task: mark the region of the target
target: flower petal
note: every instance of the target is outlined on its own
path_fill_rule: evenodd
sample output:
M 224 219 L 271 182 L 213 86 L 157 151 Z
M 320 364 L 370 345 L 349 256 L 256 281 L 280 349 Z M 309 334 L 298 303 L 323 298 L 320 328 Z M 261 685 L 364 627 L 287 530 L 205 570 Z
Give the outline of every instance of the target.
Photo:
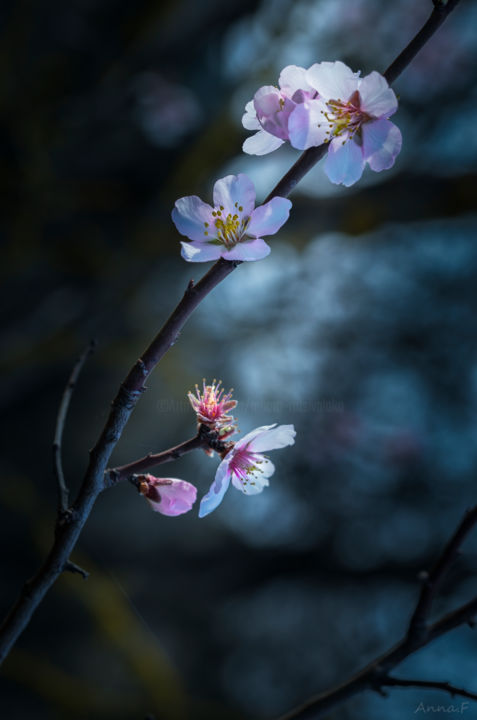
M 279 78 L 279 87 L 291 98 L 296 91 L 301 90 L 307 92 L 313 91 L 313 89 L 307 80 L 306 69 L 295 65 L 291 65 L 284 68 L 281 72 Z
M 247 103 L 245 107 L 245 112 L 242 118 L 242 124 L 246 129 L 251 130 L 259 130 L 261 127 L 256 115 L 254 104 L 252 100 Z
M 296 148 L 302 150 L 323 144 L 329 137 L 327 133 L 329 126 L 323 113 L 328 110 L 321 100 L 317 99 L 315 100 L 309 100 L 296 106 L 288 120 L 288 130 L 291 145 Z
M 178 199 L 175 203 L 175 207 L 172 211 L 172 219 L 179 233 L 187 237 L 191 240 L 199 241 L 204 239 L 205 222 L 212 226 L 214 219 L 211 206 L 205 203 L 198 196 L 188 196 Z
M 222 245 L 199 242 L 189 242 L 181 241 L 182 248 L 181 252 L 182 258 L 189 262 L 206 262 L 216 260 L 221 256 L 224 246 Z
M 264 86 L 257 91 L 254 97 L 254 105 L 259 123 L 265 131 L 275 136 L 284 140 L 288 139 L 288 118 L 295 106 L 293 102 L 276 88 L 272 86 Z
M 158 482 L 154 484 L 160 496 L 160 501 L 152 500 L 146 497 L 154 511 L 158 512 L 164 515 L 175 516 L 188 512 L 192 508 L 197 496 L 197 490 L 194 485 L 179 479 L 171 478 L 158 478 Z
M 220 464 L 216 472 L 215 478 L 207 494 L 201 500 L 199 511 L 199 517 L 203 517 L 215 510 L 222 501 L 230 483 L 229 458 L 232 456 L 228 455 Z
M 272 476 L 275 471 L 275 466 L 270 460 L 261 454 L 257 453 L 255 460 L 254 470 L 246 477 L 242 479 L 233 474 L 232 477 L 232 483 L 235 488 L 248 495 L 253 495 L 261 493 L 265 487 L 269 485 L 268 478 Z
M 360 80 L 358 88 L 361 100 L 361 109 L 373 117 L 391 116 L 397 109 L 398 103 L 395 93 L 389 86 L 387 80 L 379 73 L 374 71 Z
M 254 239 L 242 241 L 230 250 L 221 253 L 221 257 L 227 260 L 254 261 L 262 259 L 270 254 L 271 250 L 268 244 L 262 238 L 256 238 Z
M 355 183 L 361 176 L 365 165 L 363 156 L 362 149 L 354 140 L 345 141 L 343 146 L 341 136 L 333 140 L 329 148 L 325 165 L 325 171 L 329 179 L 336 184 L 342 184 L 348 187 Z
M 229 175 L 217 181 L 214 186 L 213 197 L 215 207 L 224 206 L 226 214 L 231 213 L 232 215 L 237 212 L 236 203 L 243 208 L 243 215 L 250 215 L 254 207 L 256 194 L 254 184 L 246 174 L 239 174 L 237 175 Z
M 252 212 L 249 224 L 246 230 L 246 234 L 251 236 L 258 237 L 275 234 L 284 224 L 287 221 L 292 204 L 290 200 L 280 197 L 274 197 L 272 200 L 258 207 Z
M 243 151 L 248 154 L 257 155 L 264 155 L 274 151 L 284 143 L 285 141 L 272 135 L 264 130 L 261 130 L 245 140 L 242 146 Z
M 270 450 L 283 448 L 289 445 L 293 445 L 296 432 L 293 425 L 278 425 L 280 426 L 262 429 L 264 431 L 257 434 L 248 442 L 248 449 L 254 452 L 266 452 Z
M 326 62 L 316 63 L 309 68 L 306 75 L 307 80 L 312 87 L 317 90 L 324 100 L 332 99 L 337 100 L 347 101 L 358 87 L 359 79 L 359 73 L 354 73 L 350 68 L 340 61 L 334 62 Z
M 372 170 L 378 172 L 391 167 L 394 163 L 396 157 L 400 152 L 402 144 L 402 137 L 399 128 L 387 119 L 382 118 L 373 122 L 365 123 L 362 127 L 363 149 L 364 158 L 369 164 Z
M 235 450 L 247 447 L 253 439 L 264 432 L 276 427 L 276 423 L 268 426 L 261 426 L 253 430 L 244 436 L 239 440 L 235 444 Z

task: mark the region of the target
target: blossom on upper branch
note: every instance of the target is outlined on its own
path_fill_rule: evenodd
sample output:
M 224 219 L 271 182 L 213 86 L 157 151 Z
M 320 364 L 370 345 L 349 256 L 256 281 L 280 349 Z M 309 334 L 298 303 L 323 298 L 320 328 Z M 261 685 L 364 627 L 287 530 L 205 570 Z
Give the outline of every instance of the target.
M 221 257 L 227 260 L 250 261 L 262 259 L 270 253 L 270 248 L 261 237 L 275 234 L 288 219 L 291 203 L 288 199 L 277 197 L 254 209 L 256 195 L 253 182 L 244 174 L 226 176 L 215 183 L 213 194 L 214 207 L 205 203 L 197 196 L 183 197 L 176 201 L 172 214 L 172 219 L 178 231 L 192 242 L 181 241 L 183 258 L 188 261 L 203 262 L 217 259 Z
M 245 140 L 243 147 L 244 152 L 257 155 L 264 155 L 280 147 L 285 141 L 289 140 L 288 121 L 291 114 L 299 104 L 308 99 L 316 97 L 317 92 L 307 81 L 305 68 L 294 66 L 287 66 L 282 71 L 279 77 L 279 88 L 272 86 L 264 86 L 257 91 L 253 100 L 247 103 L 242 119 L 242 123 L 245 128 L 251 130 L 258 130 L 255 134 Z
M 330 143 L 324 171 L 333 183 L 349 186 L 355 183 L 361 176 L 366 163 L 376 172 L 392 167 L 401 148 L 402 138 L 399 129 L 387 119 L 397 110 L 398 103 L 395 94 L 383 76 L 374 71 L 362 78 L 340 61 L 314 64 L 306 73 L 307 82 L 320 94 L 317 98 L 303 103 L 289 117 L 289 133 L 291 145 L 301 150 L 326 143 Z
M 392 167 L 402 145 L 401 132 L 388 118 L 397 110 L 397 98 L 384 77 L 375 71 L 362 78 L 343 63 L 339 61 L 316 63 L 307 70 L 291 66 L 283 70 L 279 80 L 280 89 L 266 86 L 258 90 L 252 102 L 248 103 L 242 121 L 247 129 L 260 129 L 256 135 L 246 140 L 243 146 L 244 151 L 253 154 L 265 154 L 277 148 L 287 139 L 293 147 L 302 150 L 328 143 L 329 147 L 324 170 L 334 184 L 352 185 L 360 178 L 366 163 L 376 172 Z M 285 84 L 283 77 L 290 79 L 289 86 Z
M 269 484 L 268 479 L 274 472 L 275 468 L 273 464 L 263 453 L 270 450 L 282 448 L 294 444 L 295 431 L 293 425 L 271 425 L 257 428 L 235 443 L 225 456 L 218 468 L 213 482 L 208 492 L 201 500 L 199 512 L 199 516 L 203 517 L 210 513 L 220 504 L 231 481 L 234 486 L 246 494 L 258 494 Z
M 138 488 L 140 493 L 147 499 L 154 511 L 170 516 L 176 516 L 187 512 L 192 508 L 197 496 L 197 491 L 195 486 L 183 480 L 172 478 L 158 478 L 149 474 L 138 477 Z
M 221 380 L 217 383 L 215 379 L 211 385 L 206 385 L 204 378 L 202 393 L 199 389 L 198 385 L 195 386 L 195 395 L 191 392 L 188 393 L 188 398 L 195 413 L 199 424 L 204 424 L 217 433 L 221 440 L 225 440 L 236 431 L 236 419 L 228 413 L 237 406 L 237 401 L 232 400 L 233 389 L 224 394 L 224 390 L 221 386 Z

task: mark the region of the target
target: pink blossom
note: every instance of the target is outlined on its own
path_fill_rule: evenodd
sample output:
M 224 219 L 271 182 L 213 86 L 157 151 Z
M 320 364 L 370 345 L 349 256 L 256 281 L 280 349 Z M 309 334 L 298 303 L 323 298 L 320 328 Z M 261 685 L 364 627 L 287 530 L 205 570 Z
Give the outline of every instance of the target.
M 293 425 L 271 425 L 257 428 L 235 443 L 233 447 L 225 456 L 218 468 L 213 482 L 208 492 L 202 499 L 198 516 L 203 517 L 210 513 L 220 504 L 231 481 L 236 488 L 246 494 L 253 495 L 262 492 L 263 488 L 269 484 L 268 479 L 274 472 L 275 468 L 272 462 L 262 453 L 270 450 L 282 448 L 294 444 L 295 431 Z
M 258 131 L 253 135 L 246 139 L 243 145 L 243 151 L 249 154 L 263 155 L 273 151 L 289 140 L 288 121 L 291 114 L 300 103 L 317 96 L 317 92 L 307 81 L 305 68 L 294 66 L 287 66 L 282 71 L 279 78 L 279 88 L 272 86 L 264 86 L 257 91 L 253 100 L 247 103 L 242 120 L 243 125 L 246 129 Z
M 402 140 L 400 130 L 388 119 L 397 109 L 397 98 L 383 76 L 374 71 L 362 78 L 343 63 L 338 61 L 314 64 L 306 73 L 307 83 L 317 91 L 318 97 L 306 100 L 295 108 L 289 117 L 288 126 L 290 142 L 296 148 L 301 150 L 329 142 L 325 171 L 331 181 L 336 184 L 353 185 L 361 176 L 366 163 L 376 172 L 391 168 L 401 148 Z
M 252 261 L 262 259 L 270 253 L 270 248 L 261 236 L 275 234 L 288 219 L 291 202 L 285 198 L 275 197 L 267 203 L 254 209 L 256 195 L 253 183 L 245 174 L 227 176 L 215 182 L 213 196 L 214 208 L 207 204 L 196 196 L 187 196 L 176 201 L 172 214 L 172 218 L 179 232 L 189 238 L 191 242 L 182 242 L 182 256 L 186 261 L 201 262 L 215 260 L 221 257 L 227 260 Z
M 188 398 L 195 413 L 199 424 L 204 424 L 208 426 L 219 434 L 222 441 L 234 433 L 236 429 L 236 420 L 228 413 L 237 406 L 237 401 L 232 400 L 232 390 L 224 394 L 224 390 L 221 386 L 221 380 L 217 383 L 215 379 L 211 385 L 206 385 L 204 379 L 202 393 L 197 385 L 195 387 L 195 395 L 191 392 L 188 393 Z
M 196 499 L 197 493 L 195 486 L 183 480 L 172 478 L 158 478 L 148 474 L 139 477 L 139 490 L 146 498 L 154 511 L 170 516 L 176 516 L 188 512 L 192 507 Z

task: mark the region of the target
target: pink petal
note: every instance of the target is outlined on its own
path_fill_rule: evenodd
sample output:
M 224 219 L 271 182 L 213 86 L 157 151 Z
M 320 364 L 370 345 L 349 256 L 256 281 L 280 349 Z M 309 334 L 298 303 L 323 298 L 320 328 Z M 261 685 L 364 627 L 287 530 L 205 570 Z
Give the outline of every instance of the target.
M 358 87 L 359 78 L 359 74 L 353 72 L 350 68 L 340 61 L 334 62 L 326 62 L 316 63 L 310 67 L 306 76 L 309 83 L 325 100 L 333 99 L 338 100 L 347 101 Z
M 329 137 L 327 133 L 329 126 L 324 115 L 327 109 L 320 99 L 306 101 L 298 105 L 290 115 L 288 122 L 288 130 L 291 145 L 296 148 L 302 150 L 323 144 Z
M 175 203 L 175 207 L 172 211 L 172 219 L 179 233 L 187 237 L 192 240 L 199 241 L 204 239 L 204 233 L 206 229 L 205 224 L 207 222 L 210 228 L 213 224 L 214 219 L 211 206 L 205 203 L 198 196 L 189 196 L 178 199 Z
M 274 151 L 284 143 L 285 141 L 272 135 L 264 130 L 261 130 L 254 135 L 246 139 L 243 144 L 242 148 L 245 153 L 259 156 L 267 154 Z
M 296 91 L 301 90 L 309 93 L 313 89 L 308 82 L 306 74 L 307 73 L 306 69 L 295 65 L 291 65 L 284 68 L 281 72 L 279 78 L 279 87 L 291 98 Z
M 217 245 L 200 242 L 187 242 L 181 241 L 182 248 L 181 252 L 182 258 L 189 262 L 204 262 L 216 260 L 220 257 L 223 249 L 223 245 Z
M 159 483 L 155 484 L 160 496 L 160 501 L 155 501 L 147 498 L 153 510 L 169 516 L 176 516 L 188 512 L 192 507 L 196 499 L 197 493 L 195 486 L 182 480 L 171 478 L 158 478 Z
M 247 175 L 243 174 L 236 175 L 229 175 L 217 181 L 214 186 L 213 197 L 215 207 L 224 206 L 226 214 L 231 213 L 232 215 L 238 212 L 235 203 L 239 206 L 243 207 L 243 215 L 250 215 L 254 207 L 256 194 L 254 184 Z
M 295 106 L 293 102 L 285 96 L 276 88 L 272 86 L 264 86 L 258 90 L 254 97 L 254 105 L 259 123 L 265 131 L 275 136 L 284 140 L 288 139 L 288 118 Z
M 363 149 L 364 158 L 369 164 L 372 170 L 378 172 L 393 166 L 396 157 L 400 152 L 402 144 L 402 137 L 399 128 L 387 119 L 382 118 L 373 122 L 365 123 L 362 127 Z
M 361 147 L 353 140 L 344 141 L 339 137 L 333 140 L 329 148 L 325 165 L 325 171 L 330 181 L 336 184 L 342 184 L 348 187 L 355 183 L 361 176 L 365 165 Z
M 249 101 L 245 107 L 245 112 L 242 118 L 242 124 L 246 129 L 251 130 L 259 130 L 261 127 L 256 115 L 256 112 L 254 106 L 253 101 Z
M 246 234 L 251 236 L 260 237 L 275 234 L 284 224 L 287 221 L 292 204 L 288 199 L 280 197 L 275 197 L 267 203 L 256 208 L 252 213 L 249 224 L 247 227 Z
M 252 476 L 249 477 L 247 481 L 242 480 L 234 474 L 232 474 L 232 483 L 235 488 L 248 495 L 255 495 L 261 493 L 265 487 L 269 486 L 268 478 L 274 474 L 275 470 L 275 466 L 269 459 L 262 455 L 257 454 L 255 460 L 256 464 L 256 468 Z
M 256 238 L 252 240 L 244 240 L 237 244 L 235 247 L 228 251 L 222 252 L 222 257 L 227 260 L 254 261 L 262 259 L 269 255 L 272 250 L 262 238 Z
M 397 109 L 398 104 L 396 96 L 394 92 L 389 86 L 385 78 L 377 72 L 373 71 L 368 75 L 361 79 L 359 85 L 359 92 L 361 100 L 361 109 L 370 115 L 378 118 L 384 116 L 388 117 L 394 113 Z
M 230 479 L 229 462 L 231 457 L 230 453 L 220 464 L 216 472 L 215 478 L 207 494 L 201 500 L 199 511 L 199 517 L 203 517 L 214 511 L 222 501 L 230 483 Z
M 248 449 L 254 452 L 266 452 L 270 450 L 283 448 L 289 445 L 293 445 L 295 441 L 296 432 L 293 425 L 280 425 L 276 427 L 272 426 L 268 428 L 265 427 L 262 432 L 256 434 L 248 443 Z

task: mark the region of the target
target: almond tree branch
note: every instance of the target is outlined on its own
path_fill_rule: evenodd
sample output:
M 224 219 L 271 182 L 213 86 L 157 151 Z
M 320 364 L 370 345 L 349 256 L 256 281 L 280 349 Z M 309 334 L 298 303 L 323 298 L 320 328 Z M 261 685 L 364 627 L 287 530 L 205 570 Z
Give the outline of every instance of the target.
M 226 447 L 219 439 L 218 434 L 212 431 L 205 425 L 201 424 L 196 436 L 174 447 L 156 454 L 150 453 L 140 459 L 119 467 L 110 469 L 105 472 L 104 484 L 105 488 L 110 487 L 136 474 L 141 473 L 150 468 L 156 466 L 173 461 L 195 449 L 204 448 L 211 448 L 219 452 L 225 451 Z
M 63 393 L 58 412 L 56 423 L 53 446 L 53 459 L 55 476 L 57 481 L 58 489 L 58 510 L 59 514 L 67 510 L 68 506 L 69 492 L 65 481 L 62 463 L 62 440 L 64 427 L 71 399 L 73 393 L 78 379 L 86 360 L 93 351 L 96 344 L 95 340 L 90 342 L 87 347 L 80 356 L 75 364 Z
M 342 684 L 311 698 L 302 705 L 282 716 L 279 720 L 310 720 L 322 717 L 338 705 L 364 690 L 379 690 L 388 683 L 390 671 L 415 652 L 443 635 L 460 626 L 466 624 L 473 626 L 477 611 L 477 596 L 469 602 L 448 613 L 432 624 L 421 628 L 419 632 L 408 632 L 401 641 L 366 666 Z M 429 575 L 433 583 L 429 589 L 424 588 L 418 600 L 416 608 L 425 608 L 423 617 L 427 618 L 431 603 L 444 576 L 457 554 L 460 547 L 477 520 L 477 506 L 467 512 L 454 534 L 443 550 Z M 417 614 L 415 610 L 412 619 Z M 425 596 L 425 603 L 421 600 Z
M 97 442 L 90 452 L 89 463 L 78 495 L 70 511 L 58 525 L 53 546 L 44 562 L 34 577 L 26 583 L 19 597 L 0 627 L 0 664 L 5 658 L 49 589 L 70 562 L 69 557 L 90 514 L 97 497 L 105 487 L 104 476 L 109 459 L 138 400 L 145 389 L 144 384 L 154 368 L 170 347 L 176 342 L 181 330 L 193 312 L 206 296 L 241 263 L 219 259 L 195 286 L 192 280 L 178 305 L 147 349 L 134 365 L 123 382 L 113 402 L 109 416 Z M 424 29 L 426 43 L 456 5 L 459 0 L 448 0 L 446 5 L 440 0 L 427 23 L 397 60 L 399 64 L 392 74 L 393 80 L 405 68 L 422 46 Z M 287 197 L 302 178 L 325 153 L 326 145 L 305 151 L 291 169 L 273 189 L 267 200 L 277 196 Z M 441 22 L 432 19 L 437 12 Z M 387 72 L 389 76 L 393 68 L 394 62 Z
M 421 688 L 441 690 L 448 693 L 453 697 L 458 696 L 470 699 L 477 701 L 477 693 L 472 692 L 456 687 L 450 683 L 446 682 L 433 681 L 423 680 L 403 679 L 388 676 L 381 681 L 381 687 L 385 687 Z

